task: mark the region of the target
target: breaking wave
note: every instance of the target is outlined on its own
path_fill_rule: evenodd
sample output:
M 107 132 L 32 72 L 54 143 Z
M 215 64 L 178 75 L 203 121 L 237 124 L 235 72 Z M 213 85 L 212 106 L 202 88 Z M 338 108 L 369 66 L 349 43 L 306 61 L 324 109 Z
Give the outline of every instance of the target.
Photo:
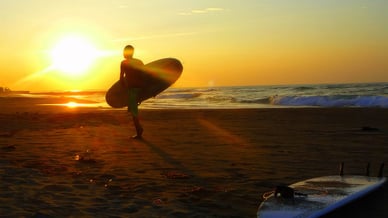
M 270 104 L 276 105 L 289 106 L 308 106 L 329 107 L 377 107 L 388 108 L 388 97 L 384 96 L 365 96 L 343 95 L 337 96 L 272 96 L 270 99 Z

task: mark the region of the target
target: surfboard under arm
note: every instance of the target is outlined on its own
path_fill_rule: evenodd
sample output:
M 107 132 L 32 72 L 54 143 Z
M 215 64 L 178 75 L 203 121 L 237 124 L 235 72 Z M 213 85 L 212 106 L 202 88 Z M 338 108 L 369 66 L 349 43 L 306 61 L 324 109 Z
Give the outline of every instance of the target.
M 154 97 L 165 90 L 178 80 L 183 70 L 183 66 L 179 60 L 172 58 L 165 58 L 147 64 L 142 68 L 140 73 L 144 74 L 144 83 L 147 85 L 141 89 L 138 96 L 138 102 L 140 103 L 150 98 Z M 128 106 L 128 96 L 129 94 L 127 88 L 122 85 L 120 81 L 116 81 L 107 92 L 105 96 L 106 101 L 111 107 L 116 108 L 120 108 Z

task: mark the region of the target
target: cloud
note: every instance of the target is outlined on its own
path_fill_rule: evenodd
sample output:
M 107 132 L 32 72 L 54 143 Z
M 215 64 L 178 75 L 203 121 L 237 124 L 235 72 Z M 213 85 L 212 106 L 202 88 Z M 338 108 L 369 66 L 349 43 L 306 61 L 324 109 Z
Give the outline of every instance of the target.
M 208 8 L 205 10 L 210 11 L 224 11 L 224 9 L 222 8 Z
M 183 12 L 177 13 L 180 15 L 185 16 L 197 14 L 205 14 L 217 12 L 224 11 L 224 9 L 223 8 L 213 7 L 208 7 L 210 8 L 200 9 L 194 9 L 190 11 Z
M 135 41 L 151 39 L 160 38 L 178 37 L 183 36 L 194 35 L 199 33 L 196 32 L 180 32 L 176 33 L 160 34 L 155 35 L 151 35 L 132 37 L 126 37 L 114 39 L 112 41 L 116 42 L 120 42 Z
M 200 14 L 207 13 L 207 11 L 205 10 L 192 10 L 191 13 L 196 14 Z

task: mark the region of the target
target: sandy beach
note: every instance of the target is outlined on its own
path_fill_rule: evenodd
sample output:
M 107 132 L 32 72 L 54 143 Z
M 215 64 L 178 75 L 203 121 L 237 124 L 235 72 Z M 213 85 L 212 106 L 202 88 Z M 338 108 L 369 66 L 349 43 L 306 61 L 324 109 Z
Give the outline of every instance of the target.
M 125 110 L 85 109 L 47 106 L 31 107 L 9 104 L 2 99 L 0 113 L 0 217 L 255 217 L 262 194 L 279 184 L 288 184 L 313 177 L 337 174 L 340 161 L 345 163 L 345 174 L 364 174 L 367 163 L 371 162 L 371 174 L 376 177 L 380 163 L 388 163 L 388 110 L 375 108 L 289 108 L 267 109 L 175 110 L 141 110 L 140 114 L 145 131 L 143 140 L 133 140 L 129 138 L 134 132 L 130 117 Z M 350 212 L 352 217 L 367 215 L 371 217 L 388 216 L 388 186 Z M 388 166 L 383 173 L 388 176 Z

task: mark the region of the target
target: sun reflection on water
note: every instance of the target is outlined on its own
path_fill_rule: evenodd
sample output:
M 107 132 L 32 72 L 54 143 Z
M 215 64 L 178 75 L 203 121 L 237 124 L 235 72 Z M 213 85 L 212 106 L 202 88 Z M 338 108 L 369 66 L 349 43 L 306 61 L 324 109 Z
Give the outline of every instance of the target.
M 66 103 L 65 106 L 67 106 L 69 108 L 75 108 L 81 106 L 76 102 L 71 102 L 73 101 Z

